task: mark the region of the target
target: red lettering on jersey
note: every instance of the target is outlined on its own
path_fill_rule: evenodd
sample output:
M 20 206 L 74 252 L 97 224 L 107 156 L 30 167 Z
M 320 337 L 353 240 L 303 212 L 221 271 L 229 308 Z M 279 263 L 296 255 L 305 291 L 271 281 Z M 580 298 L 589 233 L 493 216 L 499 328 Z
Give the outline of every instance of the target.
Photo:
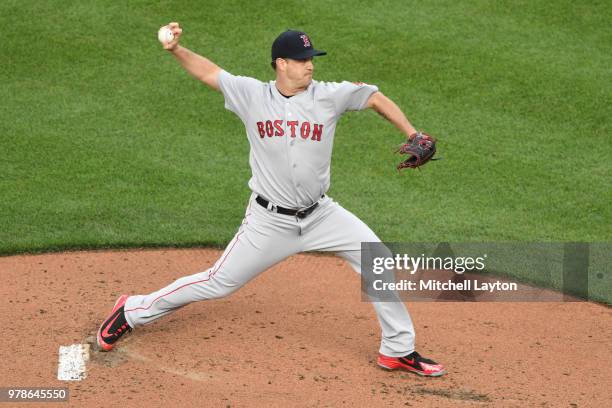
M 257 122 L 258 131 L 260 135 L 261 139 L 262 138 L 265 136 L 264 123 L 262 122 Z
M 323 128 L 323 124 L 314 124 L 313 132 L 311 140 L 316 141 L 321 141 L 321 139 Z
M 303 139 L 307 139 L 309 137 L 310 133 L 310 123 L 308 122 L 303 122 L 301 128 L 300 133 L 301 131 L 301 136 Z
M 295 129 L 299 122 L 297 121 L 289 121 L 288 120 L 287 125 L 291 127 L 291 137 L 294 138 L 296 137 L 296 134 Z
M 292 138 L 296 138 L 298 129 L 301 137 L 306 140 L 310 137 L 310 140 L 315 141 L 321 141 L 324 125 L 315 123 L 294 121 L 289 121 L 285 123 L 290 129 L 290 134 Z M 283 126 L 284 120 L 268 120 L 264 121 L 256 122 L 258 133 L 262 139 L 266 136 L 271 137 L 275 136 L 280 137 L 285 136 L 285 130 Z
M 276 136 L 284 136 L 284 130 L 282 126 L 283 121 L 281 120 L 275 120 L 274 122 L 274 126 L 276 130 L 275 135 Z
M 268 136 L 268 137 L 272 137 L 274 132 L 273 129 L 273 125 L 271 121 L 269 120 L 267 120 L 265 125 L 266 127 L 266 132 Z

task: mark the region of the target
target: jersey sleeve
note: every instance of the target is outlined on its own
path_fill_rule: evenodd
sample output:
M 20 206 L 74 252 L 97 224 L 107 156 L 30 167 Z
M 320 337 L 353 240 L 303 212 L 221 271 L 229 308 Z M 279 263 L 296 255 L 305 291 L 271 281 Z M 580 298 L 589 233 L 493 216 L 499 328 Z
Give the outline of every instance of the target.
M 257 92 L 261 90 L 262 86 L 262 82 L 253 78 L 233 75 L 223 69 L 219 74 L 218 83 L 225 100 L 225 108 L 233 112 L 241 118 L 245 118 L 253 99 Z
M 356 83 L 345 81 L 339 83 L 332 83 L 332 92 L 331 92 L 334 102 L 336 110 L 336 114 L 339 115 L 347 111 L 354 111 L 366 109 L 369 97 L 374 93 L 378 91 L 378 87 L 376 86 L 363 83 Z

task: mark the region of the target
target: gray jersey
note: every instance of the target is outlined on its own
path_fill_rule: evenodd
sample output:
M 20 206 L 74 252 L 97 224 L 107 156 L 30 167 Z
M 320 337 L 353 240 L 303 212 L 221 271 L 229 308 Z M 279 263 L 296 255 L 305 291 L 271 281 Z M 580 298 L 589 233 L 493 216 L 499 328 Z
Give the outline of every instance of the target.
M 345 82 L 340 83 L 312 81 L 307 90 L 290 98 L 284 97 L 277 89 L 274 80 L 267 83 L 248 77 L 237 76 L 222 70 L 217 80 L 225 99 L 225 107 L 236 114 L 244 123 L 250 146 L 249 163 L 253 173 L 248 185 L 252 191 L 279 206 L 291 208 L 302 208 L 312 205 L 328 190 L 330 183 L 330 166 L 335 128 L 340 117 L 345 111 L 366 109 L 368 98 L 379 88 L 368 84 Z

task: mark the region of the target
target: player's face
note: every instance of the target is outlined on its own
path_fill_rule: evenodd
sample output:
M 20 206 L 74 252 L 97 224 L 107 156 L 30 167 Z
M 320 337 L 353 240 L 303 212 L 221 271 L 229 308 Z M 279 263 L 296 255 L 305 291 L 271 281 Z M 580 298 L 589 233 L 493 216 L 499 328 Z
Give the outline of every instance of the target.
M 297 84 L 307 86 L 312 80 L 314 68 L 313 57 L 301 60 L 287 59 L 287 67 L 286 74 L 289 79 L 293 82 Z

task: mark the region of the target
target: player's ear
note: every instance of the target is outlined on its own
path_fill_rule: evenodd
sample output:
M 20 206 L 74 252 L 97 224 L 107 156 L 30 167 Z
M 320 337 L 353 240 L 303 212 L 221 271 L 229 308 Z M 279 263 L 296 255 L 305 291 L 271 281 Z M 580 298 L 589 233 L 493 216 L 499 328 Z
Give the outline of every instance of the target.
M 278 70 L 283 72 L 286 71 L 287 63 L 287 62 L 285 59 L 281 58 L 277 58 L 275 62 L 276 64 L 276 68 L 278 68 Z

